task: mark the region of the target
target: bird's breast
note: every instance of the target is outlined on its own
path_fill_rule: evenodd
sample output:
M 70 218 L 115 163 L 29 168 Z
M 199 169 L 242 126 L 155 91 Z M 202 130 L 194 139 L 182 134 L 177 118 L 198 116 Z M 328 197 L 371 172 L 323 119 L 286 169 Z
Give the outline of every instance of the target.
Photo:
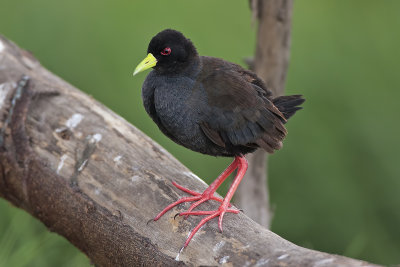
M 191 143 L 199 141 L 200 135 L 202 134 L 198 123 L 201 119 L 202 115 L 199 106 L 195 105 L 201 101 L 202 95 L 195 90 L 193 90 L 195 82 L 191 79 L 177 80 L 172 79 L 163 82 L 162 86 L 156 86 L 154 93 L 154 104 L 157 115 L 163 125 L 168 131 L 171 134 L 184 145 L 187 146 Z

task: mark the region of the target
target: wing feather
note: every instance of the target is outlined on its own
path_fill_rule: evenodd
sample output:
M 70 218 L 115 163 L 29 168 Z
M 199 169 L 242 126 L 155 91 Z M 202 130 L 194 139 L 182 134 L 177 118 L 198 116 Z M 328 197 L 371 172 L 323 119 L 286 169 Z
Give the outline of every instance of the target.
M 200 124 L 200 126 L 206 136 L 214 143 L 222 147 L 237 146 L 261 147 L 270 153 L 282 147 L 282 141 L 287 133 L 284 123 L 287 121 L 284 116 L 270 99 L 271 93 L 265 88 L 261 80 L 253 73 L 243 69 L 239 66 L 214 58 L 203 58 L 207 63 L 208 69 L 201 72 L 198 86 L 202 86 L 207 94 L 208 103 L 204 111 L 205 115 L 204 120 Z

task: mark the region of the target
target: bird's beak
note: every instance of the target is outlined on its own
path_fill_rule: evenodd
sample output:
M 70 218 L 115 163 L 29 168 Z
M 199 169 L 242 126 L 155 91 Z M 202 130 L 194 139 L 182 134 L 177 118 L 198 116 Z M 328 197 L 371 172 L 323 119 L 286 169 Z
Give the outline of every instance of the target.
M 157 59 L 150 53 L 149 53 L 144 60 L 143 60 L 138 64 L 133 73 L 133 75 L 136 75 L 138 73 L 148 69 L 152 67 L 156 66 L 157 62 Z

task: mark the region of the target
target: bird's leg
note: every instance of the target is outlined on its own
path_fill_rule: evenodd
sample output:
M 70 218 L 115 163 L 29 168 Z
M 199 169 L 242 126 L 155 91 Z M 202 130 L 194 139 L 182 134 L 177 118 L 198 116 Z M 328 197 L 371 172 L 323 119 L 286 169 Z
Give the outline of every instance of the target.
M 221 198 L 216 197 L 213 195 L 217 189 L 223 182 L 237 167 L 239 163 L 238 164 L 237 156 L 234 160 L 218 177 L 202 194 L 188 189 L 174 182 L 172 182 L 174 186 L 183 191 L 194 196 L 192 197 L 184 197 L 169 205 L 162 210 L 153 220 L 156 221 L 169 210 L 175 206 L 184 202 L 196 201 L 198 202 L 193 203 L 191 207 L 187 210 L 190 211 L 200 204 L 210 199 L 217 200 L 215 201 L 224 202 Z
M 223 202 L 223 199 L 214 196 L 214 194 L 219 187 L 232 172 L 238 167 L 239 163 L 238 159 L 235 157 L 234 161 L 229 165 L 225 171 L 220 174 L 218 178 L 214 180 L 214 182 L 210 184 L 210 185 L 201 195 L 201 196 L 198 201 L 197 201 L 191 205 L 187 212 L 190 212 L 199 205 L 204 202 L 210 199 L 217 200 L 215 201 Z M 189 216 L 187 215 L 184 217 L 186 218 Z
M 208 221 L 218 216 L 219 216 L 218 226 L 222 233 L 222 220 L 225 213 L 228 212 L 237 214 L 240 210 L 233 209 L 229 209 L 230 202 L 247 169 L 248 165 L 247 161 L 243 156 L 235 157 L 235 161 L 238 168 L 238 172 L 236 176 L 220 206 L 218 210 L 210 211 L 191 211 L 183 212 L 179 214 L 180 216 L 185 215 L 185 216 L 190 215 L 208 215 L 207 217 L 203 218 L 200 222 L 191 232 L 185 242 L 184 247 L 188 245 L 190 241 L 199 229 Z

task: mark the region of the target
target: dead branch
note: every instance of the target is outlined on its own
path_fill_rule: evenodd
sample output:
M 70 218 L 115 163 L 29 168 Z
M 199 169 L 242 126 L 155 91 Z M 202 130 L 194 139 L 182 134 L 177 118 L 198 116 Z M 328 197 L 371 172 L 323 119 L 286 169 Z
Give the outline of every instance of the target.
M 250 62 L 251 67 L 265 82 L 268 88 L 272 91 L 274 96 L 283 95 L 285 82 L 289 59 L 291 23 L 293 4 L 293 0 L 250 0 L 250 4 L 253 14 L 253 20 L 257 19 L 258 23 L 256 53 L 254 61 Z M 239 207 L 245 210 L 248 216 L 268 229 L 271 223 L 273 212 L 270 207 L 267 179 L 267 154 L 264 150 L 259 150 L 254 153 L 248 155 L 249 168 L 245 176 L 236 193 L 235 202 Z

